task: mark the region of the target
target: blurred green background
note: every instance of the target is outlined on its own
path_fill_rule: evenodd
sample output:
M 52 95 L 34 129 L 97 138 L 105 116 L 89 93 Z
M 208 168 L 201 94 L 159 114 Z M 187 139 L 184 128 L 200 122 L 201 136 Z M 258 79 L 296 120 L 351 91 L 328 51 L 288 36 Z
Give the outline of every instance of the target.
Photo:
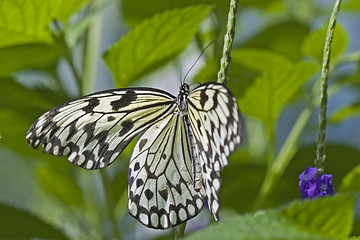
M 33 149 L 26 142 L 25 135 L 30 126 L 41 114 L 64 102 L 100 90 L 133 86 L 141 86 L 161 88 L 176 95 L 182 78 L 208 43 L 215 41 L 206 51 L 189 75 L 186 81 L 196 87 L 198 83 L 216 81 L 222 49 L 229 5 L 229 0 L 152 0 L 118 0 L 32 0 L 0 0 L 0 218 L 0 239 L 173 239 L 173 231 L 157 231 L 146 228 L 127 214 L 127 169 L 134 141 L 111 166 L 102 170 L 88 171 L 72 165 L 65 157 L 54 157 Z M 225 220 L 260 209 L 277 208 L 301 198 L 298 188 L 298 175 L 309 166 L 313 166 L 318 120 L 319 82 L 323 50 L 327 25 L 334 2 L 329 0 L 240 0 L 237 13 L 236 32 L 227 84 L 237 99 L 245 120 L 243 145 L 230 157 L 230 164 L 222 173 L 221 203 L 220 216 Z M 326 173 L 332 174 L 336 192 L 359 192 L 360 186 L 360 142 L 360 0 L 344 0 L 339 14 L 332 47 L 329 89 Z M 188 222 L 186 232 L 198 231 L 210 222 L 209 212 L 205 209 L 199 216 Z M 359 207 L 355 206 L 355 219 L 341 236 L 360 235 Z

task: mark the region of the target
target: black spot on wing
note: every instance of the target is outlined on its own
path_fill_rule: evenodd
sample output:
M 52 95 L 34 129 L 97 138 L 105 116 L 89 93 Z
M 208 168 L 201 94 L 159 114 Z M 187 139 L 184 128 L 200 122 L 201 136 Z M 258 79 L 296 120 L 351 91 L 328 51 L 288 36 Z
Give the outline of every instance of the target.
M 66 139 L 66 141 L 68 141 L 77 133 L 76 124 L 71 124 L 69 128 L 69 133 Z
M 212 108 L 214 109 L 217 108 L 218 104 L 218 97 L 219 91 L 216 90 L 213 97 L 213 104 Z
M 97 98 L 91 98 L 85 101 L 88 102 L 88 103 L 89 104 L 81 109 L 87 113 L 90 112 L 92 112 L 95 107 L 99 105 L 100 102 L 99 101 Z
M 141 151 L 147 142 L 149 140 L 145 139 L 141 139 L 140 143 L 139 144 L 139 151 Z
M 168 197 L 168 192 L 166 188 L 162 190 L 160 190 L 158 191 L 160 196 L 166 201 L 167 201 Z
M 129 175 L 128 180 L 129 188 L 129 190 L 134 182 L 134 177 L 132 176 L 130 176 L 131 174 L 131 170 L 129 167 Z
M 150 189 L 146 189 L 148 190 L 145 190 L 144 195 L 145 193 L 145 197 L 149 200 L 151 200 L 153 198 L 154 194 Z
M 116 118 L 113 116 L 108 116 L 107 121 L 109 122 L 114 120 Z
M 121 124 L 122 128 L 123 127 L 121 131 L 119 132 L 119 136 L 122 136 L 132 129 L 134 125 L 133 121 L 129 119 L 130 120 L 123 121 Z
M 202 90 L 200 94 L 200 103 L 203 109 L 205 105 L 205 103 L 206 103 L 208 99 L 208 95 L 207 95 L 205 90 Z
M 139 162 L 136 162 L 134 166 L 134 171 L 138 171 L 140 169 L 140 165 Z
M 112 107 L 113 110 L 116 111 L 131 104 L 134 100 L 135 102 L 137 98 L 136 92 L 130 89 L 129 88 L 120 98 L 120 99 L 113 101 L 110 103 Z
M 181 186 L 180 184 L 177 184 L 174 186 L 175 190 L 180 194 L 178 195 L 182 195 L 182 191 Z
M 210 123 L 211 127 L 211 133 L 213 133 L 216 129 L 216 128 L 215 124 L 211 121 Z M 221 130 L 219 127 L 218 129 L 219 135 Z
M 137 179 L 136 184 L 137 189 L 138 188 L 142 186 L 144 183 L 142 179 Z
M 197 119 L 197 125 L 198 129 L 201 129 L 201 123 L 200 119 Z M 201 132 L 200 131 L 200 133 L 201 133 Z
M 87 135 L 85 143 L 85 146 L 89 144 L 90 140 L 93 138 L 95 129 L 95 125 L 93 123 L 89 123 L 87 124 L 83 127 L 84 133 L 85 131 Z
M 95 138 L 99 140 L 100 141 L 104 141 L 104 137 L 105 139 L 108 133 L 108 131 L 106 130 L 104 130 L 102 131 L 95 136 Z

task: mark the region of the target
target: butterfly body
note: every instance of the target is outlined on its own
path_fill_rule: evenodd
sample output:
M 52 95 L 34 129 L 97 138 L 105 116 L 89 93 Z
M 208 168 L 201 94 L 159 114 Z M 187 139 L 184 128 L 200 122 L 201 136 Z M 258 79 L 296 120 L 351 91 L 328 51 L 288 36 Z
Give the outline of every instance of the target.
M 130 160 L 128 176 L 129 213 L 148 227 L 166 229 L 177 225 L 195 216 L 201 211 L 206 199 L 213 216 L 217 219 L 219 206 L 218 195 L 221 183 L 220 171 L 228 164 L 228 157 L 240 143 L 242 123 L 241 116 L 234 97 L 224 85 L 216 83 L 206 83 L 191 91 L 186 83 L 181 86 L 177 97 L 159 89 L 147 88 L 133 88 L 110 90 L 89 95 L 54 108 L 40 117 L 30 128 L 26 137 L 31 146 L 36 148 L 42 143 L 44 152 L 59 156 L 67 155 L 69 161 L 86 169 L 96 169 L 105 167 L 112 163 L 136 135 L 142 133 L 135 146 Z

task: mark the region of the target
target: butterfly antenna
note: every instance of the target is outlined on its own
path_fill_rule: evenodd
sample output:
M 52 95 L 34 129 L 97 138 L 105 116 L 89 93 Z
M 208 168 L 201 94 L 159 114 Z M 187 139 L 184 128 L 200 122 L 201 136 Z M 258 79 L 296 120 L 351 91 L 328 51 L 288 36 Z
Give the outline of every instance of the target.
M 196 64 L 198 61 L 202 56 L 207 48 L 213 43 L 215 42 L 213 41 L 211 41 L 201 52 L 200 54 L 192 65 L 188 71 L 185 75 L 183 81 L 184 84 L 186 79 L 186 78 L 190 72 Z
M 180 84 L 183 85 L 182 78 L 182 67 L 180 62 L 179 67 L 179 72 L 180 80 Z

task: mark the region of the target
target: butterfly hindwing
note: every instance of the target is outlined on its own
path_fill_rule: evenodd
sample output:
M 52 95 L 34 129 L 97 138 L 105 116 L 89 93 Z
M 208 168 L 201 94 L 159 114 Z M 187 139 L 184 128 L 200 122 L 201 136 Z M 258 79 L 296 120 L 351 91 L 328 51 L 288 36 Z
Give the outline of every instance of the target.
M 26 137 L 31 146 L 37 148 L 41 143 L 43 146 L 43 151 L 57 156 L 67 155 L 69 161 L 86 169 L 95 169 L 105 167 L 112 163 L 134 137 L 139 133 L 163 117 L 173 112 L 175 107 L 175 97 L 163 91 L 149 88 L 133 88 L 125 89 L 111 90 L 89 95 L 84 97 L 59 106 L 49 111 L 43 115 L 32 125 L 27 134 Z
M 236 148 L 240 144 L 241 138 L 242 125 L 241 114 L 237 105 L 236 100 L 230 91 L 223 84 L 215 83 L 208 83 L 200 86 L 191 93 L 188 98 L 188 104 L 190 124 L 193 130 L 194 134 L 200 153 L 200 159 L 203 171 L 203 178 L 209 207 L 216 220 L 218 213 L 219 205 L 218 196 L 221 183 L 220 171 L 228 164 L 228 157 Z
M 161 120 L 149 128 L 139 139 L 135 147 L 130 161 L 129 170 L 129 212 L 142 223 L 147 226 L 154 228 L 166 229 L 179 224 L 197 215 L 203 207 L 205 194 L 203 187 L 199 192 L 195 191 L 193 184 L 192 163 L 190 155 L 189 146 L 183 119 L 177 114 L 172 114 Z

